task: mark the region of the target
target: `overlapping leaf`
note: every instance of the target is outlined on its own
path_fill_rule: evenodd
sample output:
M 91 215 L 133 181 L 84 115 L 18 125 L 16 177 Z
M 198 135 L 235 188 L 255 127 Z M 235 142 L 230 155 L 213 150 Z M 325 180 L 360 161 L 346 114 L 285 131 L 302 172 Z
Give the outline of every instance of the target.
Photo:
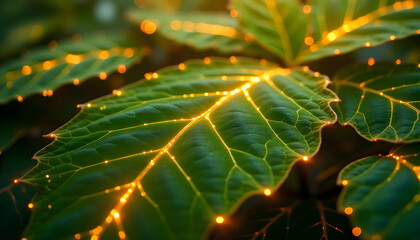
M 233 58 L 229 60 L 215 59 L 205 63 L 194 61 L 147 76 L 151 81 L 142 82 L 114 92 L 116 96 L 109 96 L 84 105 L 80 114 L 67 124 L 52 134 L 57 140 L 36 155 L 40 164 L 22 179 L 33 184 L 39 189 L 39 194 L 34 200 L 34 216 L 25 236 L 29 239 L 42 239 L 53 235 L 58 238 L 77 237 L 87 238 L 91 237 L 145 239 L 198 239 L 204 236 L 207 228 L 220 216 L 226 218 L 240 201 L 250 194 L 276 188 L 286 177 L 293 163 L 315 153 L 320 145 L 320 130 L 324 125 L 335 121 L 335 114 L 328 105 L 335 100 L 335 95 L 324 87 L 329 83 L 325 78 L 300 69 L 282 69 L 273 64 L 260 65 L 259 61 Z
M 289 63 L 293 62 L 304 43 L 305 32 L 307 28 L 307 20 L 298 1 L 294 0 L 266 0 L 268 1 L 256 0 L 246 1 L 234 0 L 234 8 L 238 11 L 239 15 L 238 17 L 245 31 L 253 35 L 257 41 L 267 48 L 280 56 Z
M 338 182 L 345 184 L 344 190 L 341 194 L 339 204 L 339 208 L 349 214 L 354 223 L 356 234 L 361 232 L 362 236 L 368 239 L 399 239 L 403 238 L 409 240 L 418 239 L 420 232 L 417 223 L 420 219 L 420 145 L 417 143 L 398 148 L 393 151 L 387 156 L 374 156 L 365 158 L 357 161 L 347 166 L 341 173 Z
M 173 39 L 177 42 L 183 44 L 187 44 L 201 50 L 208 49 L 215 49 L 223 53 L 243 53 L 252 56 L 268 56 L 262 48 L 255 44 L 253 39 L 247 37 L 241 33 L 238 27 L 238 22 L 233 18 L 226 14 L 214 13 L 171 13 L 159 11 L 132 10 L 128 15 L 130 21 L 141 26 L 141 30 L 146 30 L 148 24 L 152 29 L 156 26 L 156 31 L 167 38 Z
M 358 64 L 343 70 L 334 79 L 334 89 L 342 101 L 335 108 L 341 124 L 350 124 L 364 137 L 370 140 L 375 140 L 380 139 L 395 142 L 411 142 L 420 140 L 420 124 L 419 120 L 420 108 L 420 68 L 415 64 L 406 64 L 398 65 L 394 63 L 380 63 L 372 66 L 365 64 Z
M 0 68 L 0 103 L 4 103 L 13 99 L 17 98 L 21 100 L 25 97 L 37 93 L 42 93 L 45 95 L 51 95 L 53 90 L 64 84 L 73 82 L 77 84 L 91 77 L 100 75 L 102 72 L 102 78 L 120 67 L 124 69 L 142 57 L 142 53 L 137 44 L 134 44 L 122 36 L 113 35 L 111 36 L 97 36 L 84 39 L 75 42 L 69 41 L 50 45 L 50 49 L 40 49 L 32 52 L 13 62 L 8 63 Z
M 420 26 L 420 14 L 419 1 L 371 0 L 317 0 L 311 1 L 310 5 L 302 6 L 299 0 L 256 0 L 244 1 L 236 0 L 233 7 L 238 11 L 240 21 L 247 32 L 252 34 L 261 44 L 285 59 L 288 63 L 292 64 L 310 61 L 337 54 L 349 52 L 364 46 L 375 46 L 388 41 L 418 33 Z

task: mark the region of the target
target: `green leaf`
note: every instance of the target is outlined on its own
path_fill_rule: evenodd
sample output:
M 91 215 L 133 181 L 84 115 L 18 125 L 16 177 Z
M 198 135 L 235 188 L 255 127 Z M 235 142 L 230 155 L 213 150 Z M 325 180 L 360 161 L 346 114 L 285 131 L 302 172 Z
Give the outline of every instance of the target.
M 124 65 L 124 69 L 139 60 L 143 55 L 141 50 L 123 36 L 113 35 L 111 36 L 99 36 L 89 37 L 76 42 L 72 41 L 64 41 L 58 44 L 50 44 L 50 48 L 39 49 L 31 52 L 21 58 L 0 67 L 0 103 L 5 103 L 17 97 L 20 102 L 25 97 L 41 92 L 44 96 L 51 95 L 53 90 L 64 84 L 73 83 L 77 84 L 91 77 L 97 76 L 102 73 L 102 78 L 114 71 L 120 66 Z
M 301 49 L 304 45 L 304 39 L 307 26 L 307 20 L 298 1 L 292 0 L 269 0 L 265 1 L 257 0 L 252 0 L 246 1 L 234 0 L 234 8 L 239 13 L 238 17 L 241 25 L 247 33 L 252 34 L 254 37 L 260 44 L 281 57 L 288 63 L 292 63 Z
M 340 174 L 338 181 L 345 185 L 340 197 L 338 207 L 349 214 L 356 228 L 352 231 L 360 232 L 365 239 L 401 239 L 401 237 L 408 240 L 413 239 L 418 239 L 420 231 L 416 223 L 420 218 L 420 144 L 416 143 L 398 148 L 392 151 L 390 155 L 386 156 L 372 156 L 357 161 L 347 166 Z
M 280 56 L 292 65 L 299 63 L 311 61 L 337 54 L 346 53 L 365 46 L 375 46 L 396 39 L 419 33 L 420 25 L 420 14 L 419 1 L 371 0 L 313 0 L 310 5 L 302 6 L 299 0 L 269 0 L 265 1 L 259 0 L 242 1 L 236 0 L 233 7 L 238 11 L 240 20 L 246 32 L 252 34 L 264 46 Z
M 181 44 L 186 44 L 200 50 L 211 49 L 215 49 L 223 53 L 243 53 L 252 56 L 268 56 L 262 48 L 255 44 L 254 40 L 242 34 L 238 28 L 238 22 L 233 18 L 226 14 L 201 12 L 199 13 L 174 13 L 159 11 L 143 10 L 138 9 L 128 12 L 127 16 L 132 23 L 139 25 L 141 30 L 150 34 L 155 30 L 160 34 L 168 38 L 172 39 Z
M 274 189 L 285 179 L 292 165 L 297 161 L 314 155 L 320 144 L 320 130 L 324 125 L 334 122 L 336 117 L 329 104 L 337 97 L 326 88 L 327 80 L 322 76 L 317 77 L 301 69 L 283 69 L 271 63 L 262 66 L 257 60 L 235 59 L 226 60 L 214 58 L 207 64 L 200 61 L 191 61 L 182 65 L 181 70 L 172 67 L 145 77 L 151 81 L 143 81 L 116 92 L 114 96 L 108 96 L 86 104 L 79 115 L 50 136 L 58 138 L 35 156 L 40 164 L 23 179 L 39 188 L 39 194 L 34 200 L 34 216 L 25 236 L 29 239 L 42 239 L 52 235 L 58 238 L 72 237 L 76 234 L 86 237 L 97 234 L 114 240 L 120 231 L 124 231 L 128 239 L 200 239 L 219 216 L 226 218 L 241 201 L 251 194 L 264 192 L 266 188 Z
M 298 58 L 298 62 L 304 62 L 311 61 L 341 53 L 346 53 L 362 47 L 376 46 L 388 41 L 405 37 L 419 33 L 420 25 L 420 14 L 419 1 L 375 0 L 314 0 L 311 5 L 313 10 L 311 13 L 313 32 L 307 34 L 314 39 L 314 44 L 309 48 L 304 49 Z
M 384 140 L 394 142 L 411 142 L 420 140 L 420 124 L 419 120 L 420 106 L 420 68 L 414 64 L 379 63 L 372 66 L 365 64 L 358 64 L 343 70 L 335 76 L 333 82 L 334 90 L 342 100 L 335 108 L 339 118 L 339 122 L 345 125 L 349 124 L 355 128 L 358 133 L 369 140 Z
M 242 214 L 236 216 L 232 219 L 235 223 L 215 231 L 215 239 L 239 239 L 238 236 L 242 239 L 281 239 L 285 240 L 298 239 L 321 239 L 330 240 L 338 239 L 342 240 L 351 239 L 356 239 L 352 236 L 351 227 L 346 216 L 335 209 L 335 201 L 307 200 L 297 200 L 291 201 L 277 200 L 275 204 L 266 203 L 256 206 Z

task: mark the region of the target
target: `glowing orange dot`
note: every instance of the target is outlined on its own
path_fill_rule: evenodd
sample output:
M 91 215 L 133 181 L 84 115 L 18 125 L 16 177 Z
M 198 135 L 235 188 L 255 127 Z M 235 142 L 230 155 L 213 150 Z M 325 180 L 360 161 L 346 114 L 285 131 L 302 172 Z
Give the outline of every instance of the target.
M 349 24 L 344 24 L 342 27 L 345 32 L 350 32 L 352 28 L 351 27 Z
M 124 74 L 126 71 L 126 66 L 122 64 L 118 66 L 118 71 L 120 74 Z
M 145 20 L 141 23 L 140 27 L 143 32 L 147 34 L 153 34 L 156 30 L 157 29 L 157 25 L 153 22 L 149 20 Z
M 91 238 L 91 240 L 98 240 L 98 236 L 97 235 L 93 235 Z
M 73 83 L 76 87 L 80 82 L 80 80 L 76 78 L 73 80 Z
M 124 51 L 124 56 L 128 58 L 129 58 L 133 57 L 134 53 L 134 50 L 131 48 L 126 48 Z
M 48 61 L 43 62 L 43 69 L 47 70 L 51 69 L 53 65 L 52 62 L 47 60 Z
M 98 235 L 100 234 L 103 229 L 101 226 L 97 226 L 96 228 L 92 230 L 93 234 Z
M 27 75 L 31 74 L 32 70 L 30 66 L 26 65 L 22 67 L 22 73 L 23 75 Z
M 401 60 L 399 59 L 397 59 L 396 62 L 397 65 L 401 64 Z
M 308 45 L 312 45 L 314 43 L 314 39 L 311 37 L 306 37 L 305 40 L 305 44 Z
M 217 222 L 215 223 L 222 224 L 224 222 L 224 218 L 220 216 L 218 216 L 215 221 Z
M 29 203 L 28 206 L 28 208 L 32 209 L 34 206 L 34 204 L 33 203 Z
M 77 239 L 81 239 L 81 235 L 79 234 L 75 234 L 74 238 Z
M 179 67 L 180 70 L 185 70 L 186 67 L 184 63 L 180 63 L 178 67 Z
M 126 237 L 126 235 L 124 231 L 120 231 L 119 230 L 118 235 L 120 239 L 125 239 Z
M 152 74 L 152 77 L 156 79 L 157 78 L 159 77 L 158 72 L 157 74 L 156 72 Z
M 334 41 L 337 37 L 337 35 L 335 33 L 331 32 L 327 35 L 327 39 L 330 41 Z
M 369 66 L 373 66 L 375 63 L 375 59 L 372 57 L 368 59 L 368 64 Z
M 112 217 L 107 217 L 106 220 L 107 223 L 111 223 L 112 221 Z
M 249 42 L 254 40 L 254 36 L 250 33 L 246 33 L 244 36 L 245 41 Z
M 152 79 L 152 75 L 149 73 L 147 73 L 143 76 L 147 79 L 145 80 L 151 80 Z
M 318 72 L 314 72 L 314 76 L 317 77 L 321 76 L 320 75 L 320 73 Z
M 357 237 L 358 236 L 362 235 L 361 234 L 361 228 L 360 227 L 356 227 L 352 229 L 352 234 Z
M 125 203 L 126 202 L 126 198 L 122 198 L 121 197 L 120 202 Z
M 109 58 L 110 56 L 109 51 L 105 50 L 103 50 L 99 52 L 98 58 L 103 60 Z
M 18 96 L 17 99 L 19 102 L 23 102 L 23 97 L 22 96 Z
M 390 40 L 392 40 L 392 41 L 396 39 L 396 38 L 393 34 L 391 37 L 390 35 Z
M 122 95 L 122 92 L 118 90 L 114 89 L 116 90 L 114 90 L 111 92 L 115 95 L 120 96 Z M 105 161 L 106 164 L 108 161 Z
M 351 207 L 346 207 L 344 210 L 345 214 L 350 215 L 353 213 L 353 208 Z
M 237 59 L 236 58 L 235 56 L 231 56 L 229 59 L 229 60 L 231 63 L 235 63 Z
M 23 238 L 20 240 L 27 240 L 27 238 Z
M 45 98 L 46 96 L 47 98 L 48 94 L 47 90 L 44 90 L 42 94 Z
M 205 65 L 206 64 L 210 64 L 211 63 L 211 59 L 209 57 L 205 57 L 204 60 Z
M 105 80 L 107 78 L 107 74 L 105 72 L 101 72 L 99 75 L 99 77 L 101 80 Z
M 343 180 L 342 183 L 343 187 L 344 186 L 348 185 L 348 180 Z
M 15 178 L 13 182 L 15 183 L 18 183 L 18 180 L 16 179 Z
M 238 12 L 235 10 L 231 10 L 230 12 L 230 16 L 235 18 L 236 17 L 238 16 Z
M 272 194 L 271 190 L 267 188 L 267 189 L 264 190 L 264 193 L 266 196 L 270 196 Z
M 52 205 L 50 203 L 48 206 L 49 209 L 52 209 Z
M 308 156 L 303 156 L 303 158 L 302 158 L 304 161 L 308 161 L 309 160 Z
M 48 90 L 47 93 L 50 98 L 53 94 L 53 91 L 52 90 Z
M 334 53 L 336 54 L 340 54 L 340 50 L 339 49 L 335 49 Z
M 264 66 L 267 65 L 268 61 L 265 59 L 261 59 L 260 62 L 260 64 Z
M 171 20 L 170 26 L 172 30 L 176 31 L 181 29 L 182 25 L 182 23 L 178 20 L 173 20 L 172 22 Z
M 410 1 L 411 0 L 407 0 L 403 2 L 402 3 L 404 7 L 404 8 L 409 9 L 413 8 L 414 6 L 414 4 L 412 0 Z
M 65 58 L 65 61 L 68 63 L 75 64 L 79 64 L 82 60 L 82 56 L 79 55 L 67 54 Z
M 312 10 L 310 5 L 304 5 L 303 7 L 303 11 L 305 14 L 309 14 L 311 11 Z
M 371 45 L 371 43 L 370 42 L 366 42 L 365 45 L 366 47 L 370 47 Z
M 116 217 L 116 219 L 120 217 L 120 214 L 118 212 L 114 212 L 113 215 L 115 219 Z

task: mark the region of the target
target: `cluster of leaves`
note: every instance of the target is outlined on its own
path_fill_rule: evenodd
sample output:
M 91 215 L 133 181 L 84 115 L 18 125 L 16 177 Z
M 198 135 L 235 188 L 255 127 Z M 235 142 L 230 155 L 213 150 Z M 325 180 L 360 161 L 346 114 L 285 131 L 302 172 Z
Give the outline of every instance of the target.
M 29 183 L 37 188 L 38 194 L 29 205 L 33 214 L 23 236 L 28 239 L 68 238 L 83 239 L 199 239 L 208 236 L 215 239 L 243 238 L 248 239 L 307 239 L 315 237 L 349 239 L 359 236 L 368 239 L 417 239 L 420 229 L 415 226 L 420 217 L 420 144 L 420 67 L 419 63 L 403 63 L 400 59 L 389 62 L 377 62 L 372 58 L 366 63 L 345 66 L 330 79 L 302 64 L 320 63 L 327 57 L 336 58 L 360 48 L 368 48 L 420 33 L 420 2 L 412 0 L 314 0 L 307 4 L 297 0 L 235 0 L 230 2 L 230 13 L 173 13 L 133 8 L 127 11 L 127 19 L 147 34 L 155 33 L 202 51 L 214 49 L 224 55 L 239 54 L 260 58 L 254 59 L 232 56 L 228 58 L 206 57 L 202 60 L 191 60 L 154 72 L 146 73 L 144 79 L 121 89 L 115 89 L 111 95 L 80 105 L 81 111 L 72 120 L 49 135 L 55 141 L 34 155 L 39 164 L 17 182 Z M 97 36 L 50 44 L 48 48 L 34 51 L 0 68 L 0 102 L 19 101 L 37 92 L 49 97 L 59 85 L 72 82 L 76 85 L 96 75 L 103 80 L 113 71 L 123 72 L 147 53 L 132 35 L 108 32 L 105 37 Z M 300 167 L 311 160 L 320 149 L 322 129 L 337 122 L 352 126 L 360 136 L 372 142 L 380 140 L 393 143 L 394 149 L 379 156 L 368 156 L 345 166 L 338 177 L 337 185 L 344 186 L 337 199 L 296 200 L 279 190 L 298 181 Z M 276 199 L 277 206 L 269 209 L 266 215 L 259 205 L 245 219 L 251 227 L 244 222 L 239 229 L 233 214 L 244 201 L 255 194 Z M 212 229 L 216 225 L 227 227 L 229 231 Z

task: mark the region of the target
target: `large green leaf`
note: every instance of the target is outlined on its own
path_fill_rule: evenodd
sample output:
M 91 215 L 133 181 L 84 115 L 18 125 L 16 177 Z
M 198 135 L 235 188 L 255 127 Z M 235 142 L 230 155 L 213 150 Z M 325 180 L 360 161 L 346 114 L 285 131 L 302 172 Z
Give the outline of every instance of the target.
M 253 35 L 263 45 L 285 59 L 288 63 L 292 64 L 310 61 L 337 54 L 344 53 L 366 46 L 375 46 L 387 41 L 405 37 L 419 32 L 420 26 L 420 14 L 419 1 L 373 0 L 313 0 L 310 5 L 302 6 L 299 0 L 254 0 L 244 1 L 236 0 L 233 7 L 238 11 L 240 20 L 245 30 Z
M 143 55 L 141 49 L 138 49 L 138 45 L 134 44 L 124 37 L 116 35 L 106 36 L 99 36 L 90 37 L 77 41 L 64 41 L 58 44 L 50 44 L 50 48 L 35 50 L 12 62 L 10 62 L 0 67 L 0 103 L 4 103 L 16 98 L 21 101 L 23 98 L 36 93 L 42 93 L 45 95 L 51 95 L 53 90 L 64 84 L 73 82 L 77 84 L 93 76 L 99 76 L 102 72 L 102 78 L 114 71 L 120 66 L 124 69 L 128 66 L 139 60 Z
M 345 125 L 350 124 L 357 130 L 360 135 L 370 140 L 375 140 L 380 139 L 395 142 L 411 142 L 420 140 L 420 124 L 419 120 L 420 106 L 420 68 L 414 64 L 379 63 L 372 66 L 368 64 L 359 64 L 346 68 L 336 75 L 333 81 L 335 91 L 339 96 L 342 101 L 335 108 L 338 114 L 340 123 Z
M 113 239 L 119 235 L 134 239 L 198 239 L 203 237 L 208 227 L 232 212 L 241 200 L 253 193 L 262 193 L 269 189 L 274 189 L 285 179 L 292 165 L 299 160 L 306 160 L 316 152 L 320 144 L 320 131 L 323 126 L 335 121 L 336 116 L 329 106 L 336 96 L 325 88 L 329 81 L 324 77 L 299 69 L 283 69 L 271 63 L 263 65 L 254 60 L 230 58 L 230 61 L 214 58 L 208 64 L 198 61 L 186 62 L 180 69 L 171 67 L 145 77 L 151 81 L 143 81 L 115 92 L 115 96 L 110 96 L 85 104 L 78 116 L 52 134 L 57 139 L 35 156 L 40 162 L 24 179 L 38 188 L 39 194 L 34 200 L 34 216 L 25 236 L 29 239 L 43 239 L 53 235 L 57 238 L 71 237 L 78 233 L 85 238 L 95 235 Z
M 417 224 L 420 218 L 420 144 L 416 143 L 398 148 L 393 151 L 387 156 L 374 156 L 365 158 L 357 161 L 347 166 L 340 174 L 338 181 L 346 185 L 345 186 L 339 200 L 339 208 L 349 214 L 355 226 L 353 232 L 357 235 L 361 233 L 367 239 L 381 239 L 385 240 L 398 239 L 405 239 L 410 240 L 418 239 L 420 233 L 420 229 Z
M 155 29 L 160 34 L 168 38 L 173 39 L 177 42 L 183 44 L 187 44 L 201 50 L 208 49 L 215 49 L 223 53 L 243 53 L 252 56 L 267 56 L 262 48 L 255 44 L 253 39 L 247 37 L 238 30 L 238 23 L 236 19 L 226 14 L 202 12 L 198 13 L 172 13 L 160 11 L 142 10 L 137 9 L 129 12 L 128 15 L 129 20 L 135 24 L 138 24 L 142 30 L 148 33 L 154 33 Z
M 269 240 L 280 239 L 284 240 L 301 239 L 344 240 L 355 239 L 351 232 L 351 227 L 347 217 L 336 210 L 335 201 L 307 200 L 302 200 L 286 201 L 277 199 L 276 204 L 271 204 L 267 203 L 258 205 L 244 213 L 233 218 L 234 224 L 223 226 L 216 230 L 212 239 L 224 239 Z

